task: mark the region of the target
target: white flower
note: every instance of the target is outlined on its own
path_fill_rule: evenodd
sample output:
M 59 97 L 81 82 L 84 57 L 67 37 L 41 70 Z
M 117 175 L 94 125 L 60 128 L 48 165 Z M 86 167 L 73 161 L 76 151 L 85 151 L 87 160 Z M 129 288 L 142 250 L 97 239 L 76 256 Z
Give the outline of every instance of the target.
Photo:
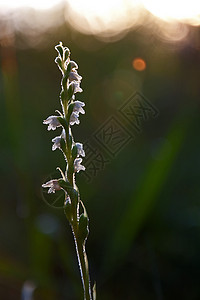
M 58 182 L 58 180 L 51 180 L 42 185 L 43 188 L 49 188 L 48 193 L 55 193 L 55 191 L 61 190 L 61 188 Z
M 85 152 L 83 148 L 83 144 L 81 143 L 76 143 L 77 150 L 77 154 L 83 156 L 81 157 L 85 157 Z
M 78 118 L 79 118 L 79 113 L 85 114 L 85 112 L 83 108 L 81 107 L 85 106 L 85 103 L 80 101 L 77 101 L 73 102 L 73 109 L 72 113 L 70 117 L 70 125 L 72 125 L 77 124 L 77 126 L 80 122 Z
M 56 128 L 61 126 L 60 122 L 58 120 L 57 116 L 50 116 L 45 120 L 44 119 L 43 124 L 48 124 L 48 130 L 55 130 Z
M 77 124 L 77 126 L 80 122 L 79 118 L 78 120 L 79 114 L 76 112 L 72 112 L 71 116 L 70 117 L 70 125 L 71 125 Z
M 84 172 L 85 168 L 82 164 L 81 166 L 82 158 L 76 158 L 74 162 L 74 172 L 78 172 L 77 173 L 82 170 L 83 170 Z
M 61 143 L 61 138 L 66 139 L 65 136 L 65 132 L 64 129 L 61 135 L 62 136 L 58 136 L 52 139 L 52 141 L 54 144 L 52 146 L 52 151 L 56 150 L 57 148 L 60 149 L 61 148 L 60 141 Z
M 67 62 L 66 60 L 64 66 L 67 71 L 68 64 L 70 63 L 71 67 L 71 71 L 75 70 L 73 69 L 78 69 L 78 64 L 74 61 L 68 59 Z
M 85 106 L 85 103 L 80 101 L 75 101 L 74 104 L 73 111 L 79 113 L 85 114 L 85 112 L 83 108 L 81 107 Z
M 54 144 L 52 146 L 52 151 L 56 150 L 57 148 L 60 149 L 60 146 L 61 136 L 58 136 L 54 138 L 53 137 L 52 141 Z
M 75 81 L 80 82 L 82 78 L 83 77 L 79 75 L 75 69 L 73 72 L 72 70 L 69 74 L 69 79 L 70 83 L 71 81 Z
M 71 66 L 72 71 L 74 69 L 78 69 L 78 66 L 76 62 L 74 61 L 70 61 L 71 65 Z
M 80 89 L 80 82 L 73 81 L 68 85 L 71 86 L 73 93 L 74 94 L 78 92 L 82 92 L 83 91 L 81 87 Z

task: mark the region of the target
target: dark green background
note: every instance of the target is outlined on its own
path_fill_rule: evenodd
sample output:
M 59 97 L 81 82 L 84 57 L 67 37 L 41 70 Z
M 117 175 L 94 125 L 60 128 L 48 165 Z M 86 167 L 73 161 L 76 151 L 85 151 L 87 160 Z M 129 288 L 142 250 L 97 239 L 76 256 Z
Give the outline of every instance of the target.
M 118 299 L 148 300 L 177 299 L 200 299 L 200 205 L 199 176 L 200 158 L 199 153 L 200 147 L 199 130 L 200 126 L 199 109 L 200 90 L 199 85 L 200 44 L 198 28 L 189 28 L 190 32 L 185 41 L 173 43 L 161 39 L 146 28 L 141 27 L 129 33 L 120 40 L 109 43 L 100 41 L 94 37 L 81 35 L 65 25 L 46 33 L 42 43 L 31 49 L 22 33 L 16 33 L 15 41 L 6 37 L 1 43 L 0 104 L 1 140 L 0 157 L 1 171 L 0 250 L 0 299 L 20 299 L 21 288 L 26 280 L 34 282 L 37 288 L 34 293 L 34 299 L 51 300 L 58 299 L 74 300 L 83 298 L 80 278 L 71 231 L 61 209 L 55 209 L 45 203 L 40 185 L 52 175 L 60 176 L 55 170 L 57 166 L 64 168 L 64 162 L 60 151 L 51 152 L 51 140 L 58 132 L 48 132 L 41 122 L 59 108 L 60 74 L 54 62 L 56 54 L 54 47 L 60 40 L 71 49 L 71 58 L 79 64 L 79 72 L 83 77 L 82 83 L 83 93 L 76 98 L 86 103 L 86 115 L 80 117 L 81 125 L 72 127 L 76 141 L 82 142 L 89 138 L 111 115 L 115 115 L 119 107 L 135 92 L 141 92 L 159 111 L 159 115 L 142 123 L 140 133 L 101 171 L 88 184 L 81 172 L 77 177 L 77 181 L 90 218 L 90 233 L 87 246 L 92 282 L 97 281 L 97 299 L 107 300 Z M 140 72 L 133 69 L 132 62 L 135 57 L 142 57 L 146 62 L 146 70 Z

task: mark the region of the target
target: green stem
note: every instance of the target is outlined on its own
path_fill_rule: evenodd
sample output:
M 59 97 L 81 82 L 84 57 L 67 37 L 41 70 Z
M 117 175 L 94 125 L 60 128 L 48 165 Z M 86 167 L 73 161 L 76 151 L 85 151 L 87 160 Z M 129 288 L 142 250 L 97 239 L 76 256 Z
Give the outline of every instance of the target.
M 81 276 L 83 286 L 84 294 L 84 300 L 92 300 L 90 284 L 89 272 L 87 255 L 85 249 L 85 240 L 84 242 L 80 241 L 79 237 L 78 236 L 78 227 L 79 207 L 79 203 L 72 202 L 72 211 L 73 219 L 71 223 L 76 249 L 79 265 Z M 68 180 L 72 186 L 73 188 L 75 184 L 74 172 L 71 169 L 71 149 L 69 149 L 68 144 L 67 142 L 66 145 L 66 149 L 68 164 L 67 176 Z M 67 117 L 68 108 L 67 110 L 68 101 L 64 101 L 62 102 L 63 106 L 63 112 L 66 119 Z M 67 120 L 68 126 L 68 130 L 65 130 L 66 135 L 66 139 L 68 142 L 69 138 L 69 120 Z
M 85 249 L 85 241 L 82 243 L 78 236 L 78 227 L 79 207 L 79 203 L 77 203 L 73 209 L 73 220 L 71 224 L 74 237 L 75 244 L 79 266 L 81 277 L 84 293 L 84 300 L 92 300 L 91 293 L 90 282 L 89 271 L 87 255 Z
M 85 244 L 82 244 L 82 242 L 80 242 L 74 230 L 74 237 L 77 254 L 81 276 L 84 292 L 84 300 L 92 300 L 91 293 L 90 283 L 89 272 L 87 255 L 85 249 Z

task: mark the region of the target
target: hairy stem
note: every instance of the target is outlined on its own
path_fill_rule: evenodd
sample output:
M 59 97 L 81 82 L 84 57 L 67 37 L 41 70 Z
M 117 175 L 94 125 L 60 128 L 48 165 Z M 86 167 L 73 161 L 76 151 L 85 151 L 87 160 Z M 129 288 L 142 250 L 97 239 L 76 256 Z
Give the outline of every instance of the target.
M 92 300 L 91 293 L 90 283 L 89 272 L 87 256 L 85 249 L 85 246 L 78 238 L 75 230 L 73 230 L 76 249 L 79 265 L 81 276 L 84 292 L 84 300 Z
M 85 245 L 86 239 L 82 240 L 79 236 L 79 199 L 71 199 L 72 213 L 72 219 L 70 219 L 70 223 L 72 228 L 76 249 L 79 265 L 81 276 L 84 292 L 84 300 L 92 300 L 90 284 L 89 272 L 88 263 L 87 257 L 85 249 Z M 63 111 L 63 114 L 67 124 L 64 129 L 66 137 L 66 155 L 68 164 L 66 170 L 67 175 L 67 179 L 71 185 L 74 189 L 78 190 L 75 183 L 74 165 L 74 157 L 72 157 L 72 143 L 73 139 L 72 134 L 70 130 L 70 114 L 68 114 L 68 105 L 70 101 L 70 97 L 67 91 L 67 88 L 69 84 L 69 80 L 66 76 L 66 71 L 64 67 L 64 62 L 62 62 L 62 66 L 63 74 L 63 78 L 61 82 L 63 88 L 62 93 L 66 92 L 65 99 L 63 95 L 61 102 L 62 107 Z M 63 45 L 61 44 L 60 48 Z M 63 55 L 61 55 L 63 59 Z

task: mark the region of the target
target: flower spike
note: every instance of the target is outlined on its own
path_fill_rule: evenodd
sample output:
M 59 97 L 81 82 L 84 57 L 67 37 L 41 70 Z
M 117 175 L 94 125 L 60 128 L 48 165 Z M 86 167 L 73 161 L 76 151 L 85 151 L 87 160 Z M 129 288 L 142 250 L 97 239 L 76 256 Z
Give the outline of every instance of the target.
M 62 112 L 56 110 L 58 115 L 52 115 L 42 122 L 48 126 L 48 131 L 52 130 L 54 131 L 61 126 L 62 132 L 52 139 L 52 151 L 59 149 L 63 153 L 66 166 L 66 170 L 63 172 L 61 168 L 57 167 L 61 174 L 62 178 L 50 180 L 42 185 L 43 188 L 48 188 L 48 193 L 55 193 L 56 191 L 63 190 L 65 194 L 65 199 L 63 205 L 65 215 L 72 228 L 77 254 L 84 291 L 84 300 L 92 300 L 90 284 L 89 271 L 87 257 L 85 249 L 85 245 L 89 232 L 89 219 L 86 213 L 79 214 L 81 205 L 84 206 L 81 200 L 79 191 L 75 181 L 77 173 L 86 169 L 82 164 L 82 158 L 85 157 L 85 152 L 82 143 L 74 141 L 72 130 L 73 124 L 80 125 L 79 114 L 85 114 L 85 103 L 76 99 L 76 93 L 84 91 L 80 88 L 82 77 L 78 73 L 78 64 L 74 61 L 70 59 L 70 50 L 60 42 L 55 48 L 58 54 L 55 61 L 62 75 L 61 84 L 60 102 L 62 108 Z

